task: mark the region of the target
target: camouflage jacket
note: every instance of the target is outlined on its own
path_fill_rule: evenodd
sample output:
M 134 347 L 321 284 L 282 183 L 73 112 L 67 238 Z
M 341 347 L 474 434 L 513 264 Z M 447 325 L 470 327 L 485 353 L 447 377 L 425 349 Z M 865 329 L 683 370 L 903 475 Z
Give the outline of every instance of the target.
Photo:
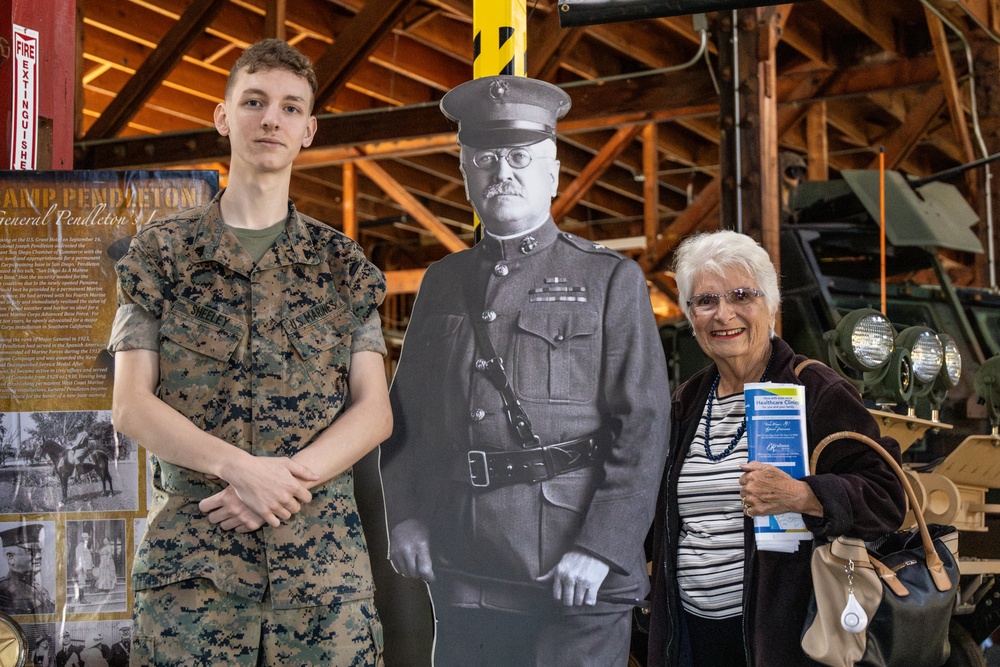
M 384 275 L 364 257 L 358 245 L 335 230 L 295 211 L 290 202 L 286 230 L 256 265 L 220 218 L 221 191 L 209 205 L 161 219 L 140 230 L 117 265 L 119 306 L 109 346 L 110 351 L 145 349 L 159 351 L 159 397 L 203 430 L 257 456 L 291 456 L 311 443 L 341 412 L 347 398 L 347 377 L 352 353 L 367 350 L 386 352 L 376 309 L 384 296 Z M 259 601 L 267 590 L 276 609 L 321 605 L 373 595 L 371 573 L 350 471 L 312 489 L 313 499 L 290 521 L 243 535 L 212 525 L 198 508 L 199 501 L 221 490 L 224 485 L 190 469 L 153 458 L 152 463 L 154 497 L 133 569 L 133 588 L 140 590 L 197 577 L 208 578 L 225 591 Z

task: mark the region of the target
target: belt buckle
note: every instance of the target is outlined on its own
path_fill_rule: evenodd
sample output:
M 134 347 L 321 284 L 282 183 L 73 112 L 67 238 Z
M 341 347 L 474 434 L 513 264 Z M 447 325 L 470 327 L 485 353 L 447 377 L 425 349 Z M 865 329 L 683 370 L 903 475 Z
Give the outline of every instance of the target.
M 470 478 L 473 487 L 484 488 L 490 485 L 487 456 L 485 451 L 478 450 L 468 451 L 468 458 Z

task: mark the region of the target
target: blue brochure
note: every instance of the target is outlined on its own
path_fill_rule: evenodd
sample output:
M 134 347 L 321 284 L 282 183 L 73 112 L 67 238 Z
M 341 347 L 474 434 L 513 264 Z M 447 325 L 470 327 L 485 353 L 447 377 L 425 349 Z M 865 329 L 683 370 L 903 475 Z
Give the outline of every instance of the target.
M 745 385 L 745 395 L 749 460 L 772 465 L 798 479 L 808 474 L 804 387 L 800 385 L 771 383 L 750 383 Z M 757 547 L 761 550 L 795 552 L 802 540 L 810 540 L 812 536 L 799 513 L 789 513 L 753 518 Z

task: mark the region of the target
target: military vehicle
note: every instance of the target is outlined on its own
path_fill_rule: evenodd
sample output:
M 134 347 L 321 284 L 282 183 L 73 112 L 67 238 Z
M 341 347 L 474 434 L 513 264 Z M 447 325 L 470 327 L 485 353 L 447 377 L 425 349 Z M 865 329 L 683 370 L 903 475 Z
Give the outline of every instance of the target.
M 780 268 L 782 288 L 781 336 L 798 352 L 832 365 L 861 390 L 885 430 L 905 446 L 904 461 L 930 521 L 953 524 L 960 529 L 961 589 L 952 624 L 952 655 L 949 667 L 985 666 L 981 644 L 1000 627 L 1000 503 L 1000 436 L 998 430 L 1000 398 L 1000 292 L 953 285 L 939 251 L 978 254 L 984 250 L 971 228 L 979 219 L 955 185 L 932 179 L 914 181 L 897 172 L 885 172 L 885 312 L 892 329 L 881 333 L 896 349 L 878 366 L 866 366 L 851 349 L 851 329 L 864 330 L 881 308 L 880 175 L 878 171 L 844 171 L 838 180 L 800 183 L 789 199 L 791 214 L 780 230 Z M 674 386 L 708 363 L 685 321 L 674 321 L 661 325 L 662 338 Z

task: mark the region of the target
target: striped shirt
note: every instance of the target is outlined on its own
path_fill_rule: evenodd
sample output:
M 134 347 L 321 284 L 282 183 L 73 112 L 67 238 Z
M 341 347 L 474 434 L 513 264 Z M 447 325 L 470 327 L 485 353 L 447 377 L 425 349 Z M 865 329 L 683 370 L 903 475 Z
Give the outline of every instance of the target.
M 705 455 L 706 406 L 693 441 L 680 472 L 678 486 L 678 502 L 681 525 L 677 575 L 683 607 L 688 612 L 701 617 L 717 619 L 734 617 L 742 613 L 744 550 L 744 518 L 738 479 L 743 473 L 738 466 L 749 459 L 745 433 L 731 453 L 719 461 L 713 461 Z M 713 455 L 718 456 L 728 447 L 743 421 L 745 414 L 744 395 L 740 392 L 714 401 L 709 445 Z

